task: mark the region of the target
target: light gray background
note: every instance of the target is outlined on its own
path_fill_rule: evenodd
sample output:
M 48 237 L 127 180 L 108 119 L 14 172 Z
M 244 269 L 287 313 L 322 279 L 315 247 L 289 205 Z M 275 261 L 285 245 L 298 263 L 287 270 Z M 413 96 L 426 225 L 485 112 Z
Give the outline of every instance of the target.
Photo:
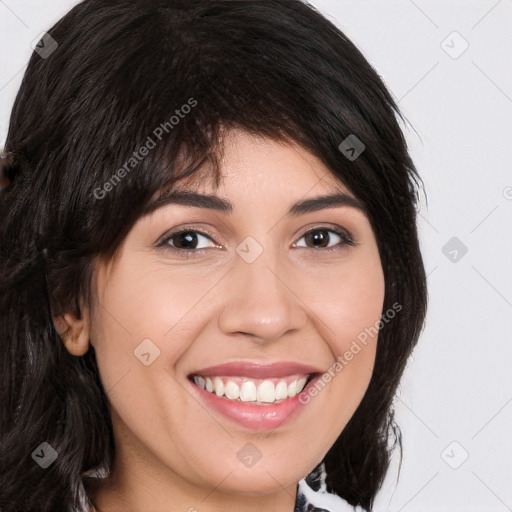
M 512 406 L 511 364 L 512 345 L 512 232 L 511 228 L 512 200 L 512 0 L 470 1 L 384 0 L 313 0 L 313 4 L 341 28 L 365 54 L 391 90 L 410 124 L 405 128 L 411 152 L 425 184 L 428 206 L 422 201 L 419 226 L 429 285 L 430 305 L 426 327 L 407 370 L 396 403 L 397 419 L 403 431 L 404 456 L 400 478 L 397 484 L 397 455 L 378 499 L 375 511 L 512 511 Z M 10 110 L 31 52 L 31 42 L 77 2 L 73 0 L 0 0 L 0 148 L 5 141 Z M 456 237 L 455 245 L 442 249 L 452 237 Z M 458 55 L 465 45 L 470 44 L 465 52 Z M 462 244 L 468 248 L 463 256 Z

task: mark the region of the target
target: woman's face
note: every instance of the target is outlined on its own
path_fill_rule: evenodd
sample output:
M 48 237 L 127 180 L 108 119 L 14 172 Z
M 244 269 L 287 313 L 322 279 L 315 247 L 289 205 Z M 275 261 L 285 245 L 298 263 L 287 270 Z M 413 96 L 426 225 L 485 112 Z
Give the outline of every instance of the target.
M 90 337 L 96 352 L 101 378 L 111 406 L 116 443 L 118 468 L 139 468 L 141 479 L 158 474 L 186 484 L 232 494 L 260 495 L 294 485 L 319 463 L 345 427 L 363 397 L 372 374 L 377 339 L 369 337 L 356 353 L 353 343 L 362 332 L 380 321 L 384 295 L 384 279 L 377 246 L 369 221 L 354 202 L 303 203 L 325 195 L 350 194 L 317 158 L 300 148 L 232 130 L 225 139 L 221 185 L 215 189 L 204 181 L 179 187 L 179 191 L 189 193 L 170 199 L 139 220 L 126 238 L 115 261 L 96 266 L 95 284 L 97 297 L 91 311 Z M 193 383 L 194 374 L 206 385 L 208 375 L 217 386 L 210 392 Z M 313 373 L 318 375 L 298 397 L 295 388 Z M 235 399 L 241 390 L 243 400 Z

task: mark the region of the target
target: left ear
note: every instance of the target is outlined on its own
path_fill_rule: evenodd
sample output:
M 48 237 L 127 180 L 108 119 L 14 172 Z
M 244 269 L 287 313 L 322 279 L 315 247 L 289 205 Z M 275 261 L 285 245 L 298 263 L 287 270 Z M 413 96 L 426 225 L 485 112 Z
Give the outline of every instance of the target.
M 58 333 L 63 341 L 66 348 L 72 355 L 81 356 L 85 354 L 89 349 L 90 343 L 89 320 L 86 308 L 84 308 L 81 318 L 78 318 L 75 312 L 68 312 L 59 316 L 53 317 L 54 324 Z

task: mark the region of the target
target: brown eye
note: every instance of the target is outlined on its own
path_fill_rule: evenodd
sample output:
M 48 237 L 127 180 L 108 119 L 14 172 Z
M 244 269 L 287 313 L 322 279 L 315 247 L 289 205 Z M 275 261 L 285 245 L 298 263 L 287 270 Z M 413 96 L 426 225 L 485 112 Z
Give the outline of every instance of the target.
M 334 248 L 337 246 L 352 245 L 356 245 L 355 243 L 348 234 L 342 231 L 337 231 L 325 228 L 316 228 L 304 234 L 301 238 L 306 243 L 297 243 L 296 246 L 317 249 L 326 249 Z
M 208 243 L 214 245 L 209 236 L 194 230 L 187 230 L 171 234 L 163 241 L 163 245 L 170 246 L 175 249 L 186 250 L 204 249 L 208 247 Z
M 305 237 L 306 245 L 309 247 L 328 247 L 330 240 L 330 236 L 328 230 L 316 230 L 318 231 L 313 231 L 306 234 Z
M 174 235 L 171 239 L 173 241 L 174 247 L 178 248 L 187 249 L 193 249 L 197 248 L 198 242 L 198 237 L 196 233 L 192 232 L 185 232 Z

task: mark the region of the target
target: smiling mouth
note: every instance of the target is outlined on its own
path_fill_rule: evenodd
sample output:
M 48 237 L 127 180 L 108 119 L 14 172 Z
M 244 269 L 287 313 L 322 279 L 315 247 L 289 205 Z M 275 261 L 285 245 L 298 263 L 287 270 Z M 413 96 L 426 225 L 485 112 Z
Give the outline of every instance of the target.
M 280 403 L 290 398 L 297 396 L 317 374 L 298 374 L 280 378 L 255 379 L 242 376 L 203 376 L 193 374 L 189 378 L 194 384 L 204 390 L 221 398 L 236 402 L 241 402 L 263 406 Z

